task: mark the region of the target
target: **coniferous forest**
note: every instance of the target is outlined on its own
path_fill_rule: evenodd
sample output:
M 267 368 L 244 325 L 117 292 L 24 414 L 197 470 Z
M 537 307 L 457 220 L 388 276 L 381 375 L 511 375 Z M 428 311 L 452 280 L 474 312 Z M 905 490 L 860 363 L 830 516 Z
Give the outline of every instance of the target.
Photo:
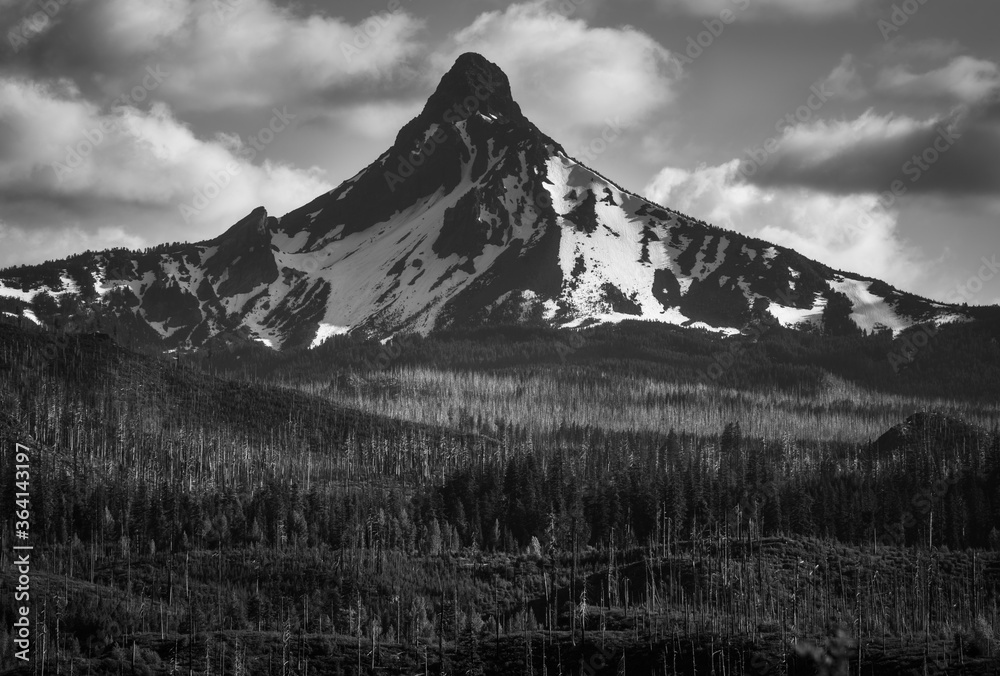
M 151 355 L 103 335 L 0 325 L 4 445 L 26 447 L 31 471 L 31 597 L 36 663 L 20 665 L 13 633 L 0 639 L 0 660 L 11 673 L 386 674 L 700 674 L 995 673 L 1000 582 L 1000 439 L 996 342 L 989 332 L 948 331 L 897 374 L 888 362 L 891 335 L 832 337 L 776 329 L 756 339 L 724 343 L 708 334 L 638 324 L 576 332 L 518 329 L 401 338 L 386 344 L 344 336 L 311 351 L 276 353 L 233 339 L 193 354 Z M 4 628 L 15 627 L 13 530 L 3 531 Z M 17 484 L 5 482 L 1 502 L 8 523 L 18 519 Z M 17 456 L 4 452 L 2 475 L 15 476 Z M 977 350 L 985 356 L 974 369 L 962 358 Z

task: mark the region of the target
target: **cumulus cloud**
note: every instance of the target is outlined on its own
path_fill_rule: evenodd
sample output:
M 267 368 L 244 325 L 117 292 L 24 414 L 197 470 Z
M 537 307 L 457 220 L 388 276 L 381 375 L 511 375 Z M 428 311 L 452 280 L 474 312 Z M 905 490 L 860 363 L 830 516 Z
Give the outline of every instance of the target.
M 107 112 L 81 97 L 73 86 L 64 82 L 50 85 L 11 78 L 0 78 L 0 202 L 4 215 L 3 239 L 33 249 L 36 242 L 51 241 L 46 257 L 92 246 L 152 244 L 168 240 L 197 240 L 216 235 L 259 204 L 280 215 L 330 188 L 319 170 L 302 170 L 261 158 L 266 147 L 261 143 L 292 127 L 287 112 L 278 110 L 253 139 L 222 135 L 212 139 L 199 139 L 188 126 L 178 121 L 166 105 L 159 103 L 146 110 L 124 105 Z M 192 211 L 181 212 L 181 205 L 194 206 Z M 272 124 L 280 112 L 285 117 Z
M 391 143 L 401 127 L 418 114 L 426 102 L 422 99 L 373 101 L 341 106 L 321 114 L 328 123 L 336 125 L 340 133 L 387 143 Z
M 863 60 L 848 52 L 825 80 L 825 87 L 848 100 L 869 99 L 892 103 L 927 102 L 948 106 L 960 105 L 975 106 L 996 100 L 1000 91 L 1000 67 L 995 62 L 960 54 L 960 46 L 953 42 L 932 39 L 916 41 L 898 39 L 878 49 Z
M 663 169 L 644 190 L 648 198 L 709 222 L 752 236 L 794 249 L 802 254 L 838 269 L 855 272 L 885 280 L 901 288 L 912 288 L 920 275 L 926 273 L 929 264 L 917 251 L 906 245 L 899 236 L 897 211 L 885 208 L 878 196 L 870 194 L 840 196 L 804 188 L 781 188 L 763 187 L 746 182 L 740 172 L 740 161 L 735 159 L 721 165 L 689 171 L 670 167 Z
M 389 81 L 398 76 L 398 69 L 422 48 L 415 38 L 423 23 L 400 9 L 375 13 L 354 25 L 342 19 L 314 14 L 304 16 L 266 0 L 150 0 L 139 3 L 131 0 L 96 0 L 66 7 L 50 30 L 28 43 L 20 63 L 45 74 L 69 74 L 98 87 L 110 97 L 133 86 L 146 67 L 153 64 L 173 74 L 157 94 L 179 111 L 206 111 L 278 105 L 315 100 L 360 82 Z
M 890 61 L 894 60 L 899 63 L 908 63 L 920 66 L 929 66 L 942 63 L 964 51 L 959 41 L 939 38 L 924 38 L 915 40 L 898 37 L 884 44 L 878 52 L 883 58 Z
M 650 36 L 632 27 L 612 28 L 590 28 L 584 20 L 555 11 L 551 2 L 532 2 L 482 14 L 470 25 L 453 36 L 452 48 L 441 51 L 432 58 L 434 72 L 445 72 L 461 52 L 476 51 L 498 64 L 510 77 L 515 96 L 528 116 L 542 128 L 565 138 L 572 133 L 582 136 L 589 130 L 603 127 L 612 119 L 625 126 L 636 124 L 673 100 L 678 68 L 674 56 Z
M 851 54 L 845 54 L 841 61 L 825 79 L 823 83 L 823 88 L 831 92 L 834 96 L 848 100 L 860 100 L 869 94 L 858 71 L 858 67 L 855 57 Z
M 880 72 L 874 86 L 877 92 L 902 98 L 936 100 L 974 105 L 995 95 L 1000 88 L 1000 68 L 996 63 L 967 56 L 958 56 L 942 67 L 915 74 L 908 66 L 901 65 L 885 69 Z
M 1000 129 L 988 120 L 981 109 L 960 107 L 947 114 L 923 119 L 892 115 L 880 115 L 871 110 L 852 120 L 818 121 L 786 128 L 773 150 L 751 178 L 760 185 L 794 185 L 840 193 L 879 192 L 888 190 L 897 181 L 907 192 L 964 195 L 1000 195 L 1000 168 L 995 160 L 1000 152 Z
M 842 193 L 885 190 L 899 179 L 913 192 L 965 195 L 1000 195 L 1000 167 L 995 160 L 1000 150 L 1000 67 L 995 62 L 960 54 L 959 44 L 941 40 L 906 41 L 897 39 L 863 59 L 847 53 L 821 85 L 842 100 L 862 101 L 873 107 L 853 120 L 813 121 L 785 129 L 777 147 L 770 149 L 768 160 L 754 180 L 763 184 L 795 184 Z M 875 113 L 875 109 L 885 107 L 929 111 L 921 117 Z
M 819 20 L 853 14 L 863 7 L 873 4 L 872 0 L 659 0 L 661 6 L 669 10 L 678 10 L 698 16 L 717 17 L 725 10 L 729 10 L 738 18 L 753 19 L 796 18 L 810 20 Z

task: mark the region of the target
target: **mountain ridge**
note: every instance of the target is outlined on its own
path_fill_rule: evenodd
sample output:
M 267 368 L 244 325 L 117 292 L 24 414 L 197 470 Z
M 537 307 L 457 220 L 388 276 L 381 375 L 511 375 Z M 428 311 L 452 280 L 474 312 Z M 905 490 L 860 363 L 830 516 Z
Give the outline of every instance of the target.
M 165 349 L 194 349 L 219 334 L 237 330 L 275 349 L 314 347 L 332 335 L 356 330 L 383 339 L 404 331 L 426 334 L 442 328 L 517 323 L 575 328 L 627 319 L 645 319 L 734 335 L 757 320 L 830 332 L 890 330 L 897 334 L 919 323 L 941 324 L 973 320 L 968 310 L 899 291 L 879 280 L 831 269 L 792 250 L 706 224 L 629 191 L 576 160 L 524 116 L 502 69 L 478 54 L 460 55 L 418 115 L 400 129 L 393 145 L 352 179 L 277 219 L 260 206 L 217 237 L 196 243 L 156 248 L 142 255 L 116 250 L 84 254 L 46 266 L 0 271 L 0 312 L 44 324 L 73 311 L 106 316 Z

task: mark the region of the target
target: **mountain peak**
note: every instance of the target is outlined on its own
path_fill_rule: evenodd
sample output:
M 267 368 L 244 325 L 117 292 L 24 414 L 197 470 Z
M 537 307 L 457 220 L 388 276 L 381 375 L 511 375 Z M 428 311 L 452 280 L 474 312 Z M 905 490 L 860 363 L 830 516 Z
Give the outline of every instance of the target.
M 227 241 L 238 240 L 242 241 L 260 237 L 266 235 L 269 217 L 265 207 L 258 206 L 242 219 L 228 229 L 224 233 L 207 242 L 212 245 Z
M 890 328 L 897 336 L 913 326 L 973 321 L 970 311 L 909 296 L 874 280 L 831 270 L 790 250 L 713 227 L 628 192 L 577 161 L 526 118 L 512 96 L 510 82 L 500 67 L 478 54 L 468 53 L 454 61 L 420 114 L 402 127 L 393 146 L 357 175 L 277 220 L 258 207 L 217 238 L 183 249 L 123 262 L 118 252 L 93 258 L 96 278 L 73 280 L 81 289 L 119 287 L 108 300 L 123 326 L 140 326 L 146 335 L 170 347 L 202 345 L 213 336 L 240 326 L 268 345 L 286 348 L 313 346 L 344 330 L 362 331 L 381 338 L 402 332 L 523 323 L 574 328 L 635 318 L 731 335 L 758 333 L 772 325 L 849 335 Z M 63 277 L 80 266 L 66 262 L 50 288 L 37 283 L 52 271 L 28 271 L 0 280 L 0 316 L 20 307 L 39 323 L 53 318 L 35 314 L 25 294 L 46 290 L 59 294 Z M 145 280 L 152 264 L 158 281 L 154 286 Z M 703 376 L 714 378 L 715 363 Z
M 466 119 L 478 113 L 488 116 L 497 116 L 513 123 L 524 119 L 520 108 L 513 98 L 508 78 L 501 68 L 478 53 L 468 52 L 459 56 L 453 66 L 442 78 L 436 90 L 428 100 L 421 117 L 431 116 L 437 121 L 455 122 Z

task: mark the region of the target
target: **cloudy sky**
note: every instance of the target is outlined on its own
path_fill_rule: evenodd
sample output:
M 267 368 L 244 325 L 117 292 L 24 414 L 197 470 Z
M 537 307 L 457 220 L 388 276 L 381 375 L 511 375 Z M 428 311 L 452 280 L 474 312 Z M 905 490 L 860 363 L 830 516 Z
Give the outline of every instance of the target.
M 577 156 L 631 190 L 705 220 L 789 246 L 838 268 L 861 272 L 936 299 L 1000 304 L 1000 274 L 988 265 L 1000 257 L 1000 46 L 995 36 L 1000 10 L 995 0 L 690 0 L 542 0 L 514 4 L 500 0 L 339 0 L 331 2 L 272 0 L 0 0 L 0 265 L 42 261 L 81 250 L 211 238 L 259 205 L 279 216 L 353 175 L 391 145 L 398 128 L 415 115 L 458 53 L 477 50 L 504 68 L 525 114 Z M 623 132 L 598 156 L 589 146 L 610 124 Z

